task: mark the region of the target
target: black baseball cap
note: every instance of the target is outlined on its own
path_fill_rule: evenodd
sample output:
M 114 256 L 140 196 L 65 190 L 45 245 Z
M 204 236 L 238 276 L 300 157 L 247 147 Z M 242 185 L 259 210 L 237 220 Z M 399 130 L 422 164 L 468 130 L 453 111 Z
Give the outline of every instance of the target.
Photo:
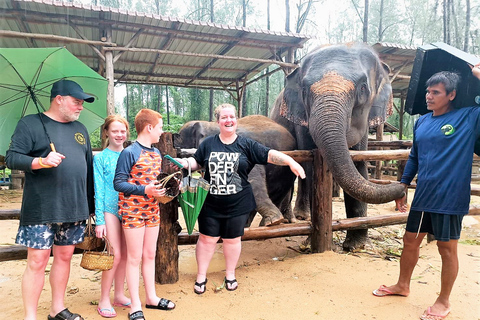
M 86 102 L 91 103 L 96 99 L 92 96 L 85 93 L 80 85 L 73 81 L 64 79 L 58 81 L 53 84 L 51 91 L 51 97 L 53 98 L 58 95 L 65 96 L 71 96 L 78 99 L 83 100 Z

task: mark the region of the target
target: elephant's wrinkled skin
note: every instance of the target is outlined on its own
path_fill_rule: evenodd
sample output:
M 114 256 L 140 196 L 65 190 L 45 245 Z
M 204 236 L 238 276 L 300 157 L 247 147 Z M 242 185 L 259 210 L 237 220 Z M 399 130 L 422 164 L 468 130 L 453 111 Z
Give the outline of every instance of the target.
M 278 98 L 270 117 L 289 130 L 296 139 L 298 149 L 302 150 L 319 149 L 326 161 L 335 180 L 344 189 L 347 218 L 366 216 L 367 203 L 384 203 L 401 197 L 405 191 L 399 184 L 384 185 L 375 185 L 367 180 L 367 168 L 365 162 L 353 163 L 349 154 L 349 149 L 366 151 L 368 138 L 368 126 L 373 122 L 384 122 L 387 108 L 391 108 L 392 100 L 391 86 L 387 74 L 375 52 L 366 45 L 355 45 L 353 46 L 331 46 L 318 49 L 310 53 L 303 59 L 300 67 L 288 75 L 285 88 Z M 297 204 L 294 211 L 296 216 L 309 216 L 309 188 L 305 188 L 311 181 L 312 171 L 311 165 L 305 167 L 307 177 L 306 181 L 299 181 L 299 187 Z M 367 230 L 348 231 L 343 247 L 347 250 L 362 247 L 367 239 Z
M 290 204 L 295 176 L 293 175 L 288 166 L 277 166 L 269 164 L 267 165 L 256 165 L 249 174 L 249 182 L 251 183 L 257 206 L 256 210 L 262 217 L 261 225 L 270 225 L 286 221 L 285 219 L 291 222 L 295 221 Z M 292 135 L 284 128 L 267 117 L 257 115 L 253 115 L 238 119 L 237 134 L 248 137 L 276 150 L 283 151 L 295 150 L 295 141 Z M 199 121 L 189 121 L 180 130 L 178 135 L 174 135 L 174 146 L 177 148 L 197 148 L 200 143 L 208 136 L 213 135 L 220 132 L 216 122 Z M 249 226 L 256 212 L 252 212 L 251 216 L 246 225 Z

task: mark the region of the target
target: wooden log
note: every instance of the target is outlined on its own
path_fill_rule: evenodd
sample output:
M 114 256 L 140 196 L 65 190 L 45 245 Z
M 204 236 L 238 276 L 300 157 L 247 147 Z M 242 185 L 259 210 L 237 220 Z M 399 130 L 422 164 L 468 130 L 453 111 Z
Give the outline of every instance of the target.
M 350 153 L 353 161 L 362 161 L 385 160 L 407 160 L 410 152 L 409 150 L 382 150 L 374 151 L 376 150 L 364 151 L 355 151 L 351 150 Z
M 20 209 L 4 209 L 0 210 L 0 220 L 18 220 L 20 217 Z
M 383 226 L 401 224 L 406 223 L 408 215 L 408 213 L 399 213 L 397 214 L 388 215 L 365 217 L 352 218 L 346 219 L 336 220 L 332 222 L 332 231 L 349 230 L 360 229 L 373 228 Z
M 30 33 L 26 33 L 14 31 L 4 30 L 0 30 L 0 37 L 28 38 L 39 39 L 46 40 L 44 41 L 64 42 L 93 45 L 106 46 L 116 46 L 116 43 L 108 42 L 97 41 L 87 40 L 69 37 L 61 36 L 46 34 Z
M 312 192 L 311 211 L 312 230 L 311 241 L 311 248 L 313 253 L 319 253 L 331 250 L 333 238 L 332 229 L 332 188 L 333 180 L 332 175 L 318 149 L 314 150 L 314 163 L 313 167 L 314 175 L 311 188 Z
M 157 243 L 157 250 L 155 260 L 155 281 L 161 284 L 169 284 L 177 282 L 179 278 L 178 269 L 178 260 L 179 256 L 178 245 L 178 235 L 180 227 L 178 223 L 178 203 L 176 199 L 166 204 L 160 204 L 160 224 L 159 235 Z M 159 143 L 156 145 L 163 155 L 168 154 L 173 157 L 177 157 L 173 144 L 172 134 L 166 131 L 161 137 Z M 168 161 L 162 162 L 162 170 L 168 173 L 172 173 L 173 169 L 168 165 Z
M 480 215 L 480 205 L 470 205 L 469 209 L 469 213 L 467 214 L 472 215 Z
M 476 185 L 471 185 L 471 195 L 480 196 L 480 186 Z
M 375 147 L 395 148 L 397 149 L 406 148 L 411 148 L 413 144 L 413 142 L 412 141 L 404 140 L 400 140 L 396 141 L 368 141 L 368 148 Z
M 230 56 L 211 54 L 204 54 L 191 52 L 179 51 L 166 50 L 160 49 L 138 48 L 116 47 L 104 47 L 103 49 L 106 51 L 120 51 L 135 52 L 154 53 L 162 55 L 168 55 L 185 56 L 201 58 L 208 58 L 224 60 L 242 61 L 275 64 L 281 67 L 294 69 L 298 67 L 298 65 L 293 63 L 288 63 L 276 60 L 261 59 L 244 57 L 238 56 Z
M 18 245 L 14 244 L 16 245 L 4 246 L 0 246 L 0 262 L 6 261 L 19 260 L 26 259 L 28 251 L 26 247 L 22 245 Z M 75 247 L 74 254 L 81 254 L 85 251 L 84 250 L 76 248 Z M 97 249 L 93 251 L 101 251 L 104 249 L 102 248 L 97 248 Z M 51 251 L 50 256 L 53 256 L 53 253 Z
M 21 245 L 13 245 L 9 246 L 0 246 L 0 262 L 14 260 L 19 260 L 26 259 L 27 257 L 27 249 L 25 246 Z
M 480 174 L 472 174 L 471 181 L 480 181 Z
M 280 151 L 288 155 L 298 162 L 309 162 L 313 161 L 313 151 L 307 150 L 295 150 L 291 151 Z M 190 157 L 195 153 L 196 149 L 195 148 L 192 148 L 188 149 L 178 149 L 177 152 L 177 156 L 182 158 L 186 157 Z

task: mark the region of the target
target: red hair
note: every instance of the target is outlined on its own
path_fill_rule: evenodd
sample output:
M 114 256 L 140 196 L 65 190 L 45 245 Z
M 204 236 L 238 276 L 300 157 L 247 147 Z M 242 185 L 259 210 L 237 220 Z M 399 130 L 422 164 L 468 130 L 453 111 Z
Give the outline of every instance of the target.
M 142 132 L 145 128 L 149 124 L 153 126 L 157 125 L 159 121 L 159 119 L 162 119 L 162 115 L 159 113 L 153 110 L 149 109 L 141 109 L 137 114 L 135 117 L 134 123 L 137 133 L 138 134 Z

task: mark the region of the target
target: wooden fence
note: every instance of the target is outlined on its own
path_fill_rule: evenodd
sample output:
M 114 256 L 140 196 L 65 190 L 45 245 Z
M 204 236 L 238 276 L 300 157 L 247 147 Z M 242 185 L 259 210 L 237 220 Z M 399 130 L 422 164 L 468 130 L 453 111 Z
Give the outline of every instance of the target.
M 289 151 L 285 152 L 299 162 L 313 161 L 314 167 L 313 187 L 311 206 L 311 222 L 306 222 L 291 224 L 286 224 L 268 227 L 256 227 L 246 228 L 242 241 L 255 240 L 290 236 L 311 235 L 311 246 L 313 254 L 330 250 L 333 242 L 333 231 L 372 228 L 389 225 L 406 223 L 408 213 L 401 213 L 390 215 L 332 220 L 332 176 L 318 150 L 310 151 Z M 176 200 L 161 206 L 161 224 L 159 238 L 157 246 L 156 269 L 156 281 L 162 284 L 178 282 L 178 245 L 195 244 L 198 238 L 198 233 L 188 234 L 182 233 L 178 221 L 178 206 Z M 409 150 L 350 151 L 353 161 L 371 161 L 408 160 Z M 22 246 L 15 245 L 0 247 L 0 261 L 22 259 L 26 258 L 27 250 Z M 158 146 L 162 153 L 176 157 L 178 152 L 173 148 L 172 137 L 168 134 L 163 134 Z M 0 214 L 0 220 L 19 218 L 19 210 L 2 210 Z M 479 214 L 480 207 L 471 206 L 470 214 Z M 384 184 L 397 182 L 372 179 L 372 182 Z M 184 156 L 191 154 L 192 150 L 182 150 L 178 156 Z M 480 188 L 472 187 L 472 195 L 480 195 Z M 391 148 L 393 142 L 387 142 Z M 169 168 L 163 168 L 168 172 Z M 410 187 L 415 188 L 414 184 Z

